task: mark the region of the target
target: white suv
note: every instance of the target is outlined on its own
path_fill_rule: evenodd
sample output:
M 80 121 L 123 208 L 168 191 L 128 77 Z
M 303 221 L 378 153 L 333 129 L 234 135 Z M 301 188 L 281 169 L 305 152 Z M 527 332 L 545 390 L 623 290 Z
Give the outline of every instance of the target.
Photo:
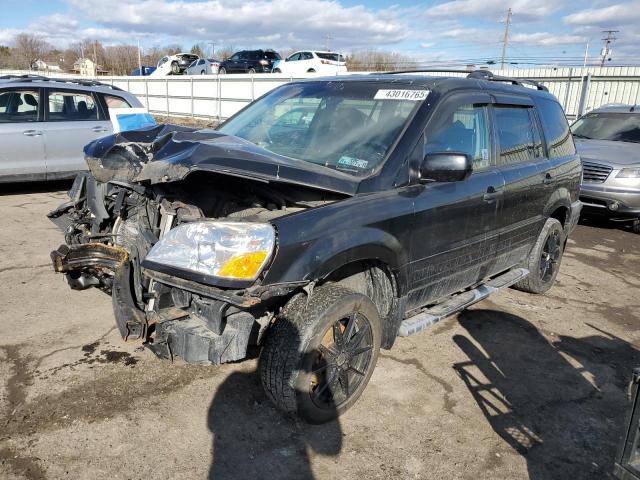
M 347 70 L 346 63 L 343 55 L 334 52 L 314 51 L 299 51 L 294 53 L 284 60 L 276 61 L 273 66 L 272 72 L 287 74 L 317 73 L 333 75 L 346 72 Z

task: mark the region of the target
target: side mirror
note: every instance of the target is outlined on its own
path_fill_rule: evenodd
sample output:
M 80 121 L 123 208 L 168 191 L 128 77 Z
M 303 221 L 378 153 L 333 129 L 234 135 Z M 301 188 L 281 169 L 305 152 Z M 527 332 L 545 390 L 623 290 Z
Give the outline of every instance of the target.
M 469 154 L 455 152 L 440 152 L 436 153 L 430 153 L 426 154 L 420 168 L 420 182 L 424 183 L 432 181 L 441 182 L 455 182 L 464 180 L 472 173 L 472 160 Z

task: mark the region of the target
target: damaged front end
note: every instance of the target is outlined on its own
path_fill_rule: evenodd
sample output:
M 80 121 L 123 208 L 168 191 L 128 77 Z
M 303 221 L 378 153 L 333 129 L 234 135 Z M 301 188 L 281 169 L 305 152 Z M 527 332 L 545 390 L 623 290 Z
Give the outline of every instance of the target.
M 142 339 L 146 346 L 163 358 L 178 356 L 191 363 L 223 363 L 244 358 L 250 345 L 259 344 L 274 315 L 278 301 L 304 286 L 306 282 L 262 286 L 263 272 L 253 278 L 220 277 L 214 283 L 205 275 L 178 269 L 164 268 L 146 260 L 151 250 L 175 228 L 223 221 L 233 225 L 261 224 L 269 226 L 269 221 L 344 198 L 350 187 L 331 178 L 317 179 L 311 172 L 293 167 L 244 141 L 209 130 L 198 131 L 165 126 L 107 137 L 89 144 L 85 150 L 90 172 L 78 175 L 69 193 L 69 200 L 47 216 L 64 231 L 65 243 L 51 253 L 54 271 L 64 274 L 71 289 L 97 288 L 111 295 L 116 323 L 123 339 Z M 198 263 L 204 242 L 196 245 Z M 261 257 L 266 269 L 269 257 Z

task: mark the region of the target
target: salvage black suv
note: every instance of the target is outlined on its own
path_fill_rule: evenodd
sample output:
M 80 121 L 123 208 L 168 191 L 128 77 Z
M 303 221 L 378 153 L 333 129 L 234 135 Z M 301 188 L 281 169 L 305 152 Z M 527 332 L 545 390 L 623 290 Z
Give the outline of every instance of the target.
M 261 346 L 259 370 L 266 393 L 279 408 L 315 423 L 328 421 L 348 409 L 361 395 L 375 367 L 380 348 L 391 349 L 397 336 L 411 335 L 508 285 L 539 294 L 553 286 L 567 238 L 578 219 L 581 166 L 562 108 L 544 87 L 478 72 L 464 78 L 382 74 L 293 82 L 275 89 L 236 114 L 215 131 L 166 126 L 117 134 L 91 142 L 84 150 L 90 172 L 79 175 L 70 191 L 70 200 L 48 215 L 64 229 L 66 243 L 51 253 L 55 271 L 64 273 L 72 289 L 98 287 L 111 295 L 117 325 L 124 339 L 140 339 L 160 357 L 212 364 L 241 360 Z

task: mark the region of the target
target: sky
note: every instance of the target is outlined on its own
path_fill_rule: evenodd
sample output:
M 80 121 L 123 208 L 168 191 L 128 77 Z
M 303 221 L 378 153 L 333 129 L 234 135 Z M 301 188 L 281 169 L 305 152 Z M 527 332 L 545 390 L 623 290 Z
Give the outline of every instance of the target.
M 143 48 L 180 44 L 187 50 L 195 43 L 214 43 L 215 47 L 252 48 L 273 48 L 277 50 L 325 48 L 348 53 L 371 49 L 398 52 L 426 65 L 450 66 L 500 61 L 507 8 L 513 11 L 507 55 L 510 66 L 521 67 L 582 64 L 588 42 L 589 63 L 597 62 L 602 46 L 602 30 L 617 30 L 610 64 L 640 64 L 640 0 L 621 1 L 611 0 L 507 0 L 445 0 L 384 2 L 379 0 L 251 0 L 241 2 L 229 0 L 48 0 L 0 0 L 0 45 L 10 44 L 16 33 L 25 32 L 40 35 L 55 46 L 64 47 L 81 39 L 96 39 L 107 45 L 139 42 Z

